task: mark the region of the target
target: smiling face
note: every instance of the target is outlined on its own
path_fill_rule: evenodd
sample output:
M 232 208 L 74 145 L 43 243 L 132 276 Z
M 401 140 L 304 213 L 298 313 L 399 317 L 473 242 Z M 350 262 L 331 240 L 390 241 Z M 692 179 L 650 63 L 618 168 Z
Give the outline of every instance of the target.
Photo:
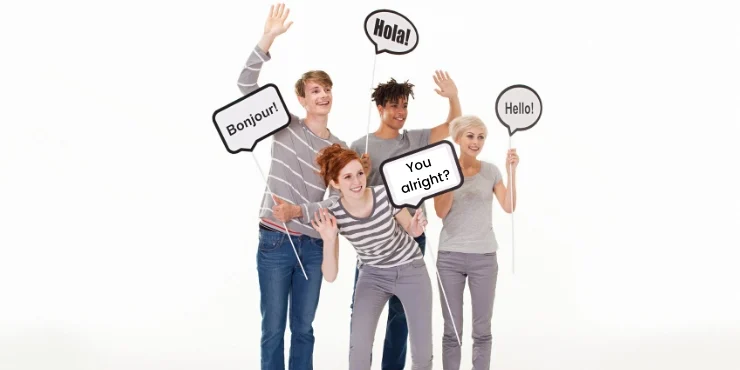
M 408 102 L 407 97 L 401 97 L 396 100 L 387 102 L 384 106 L 378 106 L 378 111 L 379 111 L 382 124 L 398 131 L 402 129 L 405 123 L 408 113 Z
M 473 157 L 476 157 L 482 150 L 485 143 L 486 135 L 486 131 L 484 127 L 476 126 L 469 126 L 460 132 L 456 142 L 460 147 L 461 152 L 466 155 Z
M 306 110 L 308 115 L 316 115 L 321 116 L 329 114 L 332 106 L 332 94 L 330 86 L 323 85 L 314 80 L 310 80 L 305 83 L 304 89 L 305 93 L 304 97 L 299 96 L 299 100 Z
M 344 197 L 357 199 L 361 198 L 366 188 L 366 181 L 367 183 L 366 173 L 360 161 L 358 160 L 352 160 L 340 170 L 337 179 L 331 180 L 331 186 L 332 186 L 340 191 Z

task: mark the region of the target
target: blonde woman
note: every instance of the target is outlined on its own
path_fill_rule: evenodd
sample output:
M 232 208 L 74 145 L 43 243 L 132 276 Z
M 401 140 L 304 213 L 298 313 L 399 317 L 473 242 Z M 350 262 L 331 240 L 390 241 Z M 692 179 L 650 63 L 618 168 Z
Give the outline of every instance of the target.
M 450 136 L 459 147 L 459 161 L 464 177 L 464 183 L 459 189 L 434 197 L 434 207 L 443 224 L 439 239 L 437 268 L 454 320 L 454 327 L 444 300 L 444 296 L 440 295 L 444 318 L 443 351 L 443 370 L 459 370 L 462 351 L 457 341 L 458 335 L 462 342 L 463 312 L 463 295 L 467 281 L 470 290 L 472 306 L 473 370 L 486 370 L 490 368 L 492 343 L 491 322 L 498 270 L 497 253 L 498 247 L 492 222 L 493 204 L 494 197 L 505 212 L 510 213 L 514 210 L 516 201 L 515 174 L 519 159 L 515 149 L 509 149 L 506 159 L 507 182 L 505 186 L 501 172 L 495 164 L 477 159 L 483 148 L 488 133 L 485 124 L 477 116 L 465 115 L 452 120 L 450 127 Z

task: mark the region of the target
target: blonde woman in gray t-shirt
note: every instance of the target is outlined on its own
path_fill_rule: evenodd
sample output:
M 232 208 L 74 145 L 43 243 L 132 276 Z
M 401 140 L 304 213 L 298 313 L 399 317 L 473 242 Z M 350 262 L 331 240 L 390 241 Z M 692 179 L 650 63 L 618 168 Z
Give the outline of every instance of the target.
M 498 247 L 492 223 L 493 201 L 494 197 L 505 212 L 511 213 L 516 205 L 515 174 L 519 159 L 515 149 L 510 149 L 506 158 L 507 184 L 504 184 L 501 172 L 496 165 L 477 159 L 487 137 L 487 127 L 477 116 L 466 115 L 453 120 L 450 126 L 450 136 L 459 146 L 459 162 L 463 172 L 464 182 L 460 188 L 434 198 L 435 212 L 442 219 L 443 225 L 439 239 L 437 268 L 454 320 L 454 327 L 443 296 L 440 295 L 444 318 L 443 351 L 443 369 L 448 370 L 459 370 L 462 351 L 457 341 L 458 335 L 462 342 L 463 312 L 463 296 L 466 280 L 470 290 L 472 306 L 473 370 L 486 370 L 490 369 L 492 337 L 491 323 L 498 269 L 496 252 Z

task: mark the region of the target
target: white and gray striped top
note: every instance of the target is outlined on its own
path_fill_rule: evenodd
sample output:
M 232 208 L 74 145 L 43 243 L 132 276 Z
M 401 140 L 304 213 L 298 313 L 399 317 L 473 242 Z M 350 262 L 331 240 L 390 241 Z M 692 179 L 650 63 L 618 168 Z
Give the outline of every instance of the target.
M 288 126 L 272 135 L 272 145 L 271 152 L 272 158 L 259 216 L 265 224 L 273 228 L 284 230 L 282 222 L 276 219 L 271 212 L 274 204 L 271 194 L 289 203 L 302 205 L 302 216 L 285 223 L 291 234 L 301 234 L 316 238 L 322 238 L 312 226 L 310 222 L 318 208 L 326 208 L 338 199 L 339 193 L 331 187 L 329 197 L 325 200 L 326 187 L 318 173 L 319 169 L 315 161 L 318 151 L 336 142 L 347 149 L 347 144 L 330 133 L 329 138 L 324 139 L 315 135 L 304 123 L 302 119 L 291 113 L 291 120 Z M 242 69 L 237 84 L 241 92 L 245 95 L 259 88 L 258 77 L 263 64 L 271 59 L 270 54 L 263 51 L 259 46 L 255 46 Z M 261 181 L 255 176 L 255 181 Z
M 417 259 L 423 258 L 420 248 L 412 236 L 407 233 L 393 217 L 403 209 L 394 208 L 389 201 L 385 187 L 381 186 L 370 187 L 373 195 L 373 210 L 367 218 L 352 217 L 339 200 L 327 208 L 336 217 L 339 233 L 351 243 L 357 252 L 359 263 L 382 268 L 389 268 L 405 264 Z

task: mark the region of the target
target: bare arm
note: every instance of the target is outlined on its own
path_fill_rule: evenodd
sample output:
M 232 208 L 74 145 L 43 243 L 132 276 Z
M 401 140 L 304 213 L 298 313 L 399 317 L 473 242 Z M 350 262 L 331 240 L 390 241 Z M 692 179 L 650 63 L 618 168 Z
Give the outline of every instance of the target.
M 451 191 L 434 197 L 434 205 L 437 216 L 441 219 L 444 219 L 449 212 L 451 208 L 453 200 L 453 192 Z
M 330 283 L 336 280 L 338 273 L 338 264 L 339 242 L 338 236 L 336 234 L 333 239 L 329 238 L 322 238 L 324 247 L 323 250 L 323 259 L 321 267 L 322 274 L 325 280 Z
M 322 275 L 327 282 L 334 282 L 338 273 L 338 229 L 335 216 L 326 209 L 322 209 L 315 213 L 311 223 L 314 229 L 320 233 L 324 245 L 323 252 L 323 258 L 321 267 Z
M 429 143 L 432 144 L 443 140 L 449 136 L 449 126 L 451 121 L 460 116 L 462 113 L 460 101 L 458 95 L 457 88 L 447 72 L 437 71 L 434 77 L 435 82 L 440 88 L 435 90 L 438 94 L 449 99 L 449 112 L 445 122 L 435 127 L 431 130 Z
M 507 155 L 507 185 L 503 185 L 503 180 L 498 181 L 495 185 L 493 191 L 503 210 L 508 213 L 512 213 L 516 208 L 516 169 L 519 159 L 515 149 L 510 149 Z
M 395 216 L 396 221 L 399 223 L 408 234 L 415 238 L 419 236 L 423 233 L 423 228 L 426 224 L 426 220 L 423 220 L 422 215 L 421 208 L 418 208 L 415 215 L 412 217 L 406 207 L 399 212 Z

